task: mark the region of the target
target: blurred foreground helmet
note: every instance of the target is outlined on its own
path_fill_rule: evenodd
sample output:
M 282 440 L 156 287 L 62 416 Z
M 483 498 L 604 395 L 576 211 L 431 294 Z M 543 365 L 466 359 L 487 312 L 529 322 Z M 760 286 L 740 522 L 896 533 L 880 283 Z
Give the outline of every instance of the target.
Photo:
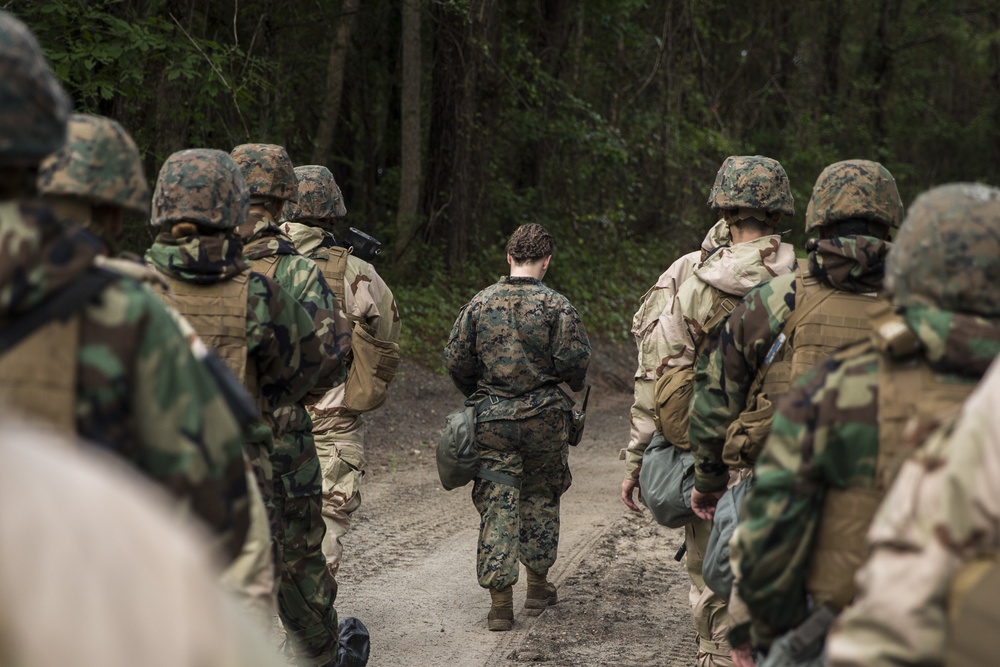
M 718 172 L 707 203 L 712 209 L 756 209 L 771 213 L 779 213 L 790 216 L 794 214 L 794 205 L 787 175 L 779 162 L 765 156 L 729 156 L 724 162 Z
M 65 127 L 70 108 L 69 100 L 50 68 L 35 38 L 24 24 L 7 12 L 0 11 L 0 166 L 34 166 L 61 147 L 65 140 Z
M 341 191 L 329 169 L 320 165 L 307 165 L 294 168 L 294 173 L 298 180 L 297 202 L 287 204 L 283 210 L 283 219 L 289 221 L 319 220 L 327 222 L 346 215 L 346 210 Z
M 929 305 L 952 311 L 976 314 L 990 318 L 1000 317 L 1000 189 L 979 184 L 958 183 L 936 187 L 920 195 L 911 206 L 887 260 L 886 285 L 896 305 Z
M 284 147 L 272 144 L 242 144 L 232 150 L 231 155 L 242 172 L 251 197 L 263 196 L 294 202 L 297 198 L 297 182 L 292 162 Z
M 152 222 L 154 226 L 169 225 L 184 221 L 197 223 L 206 227 L 221 229 L 231 229 L 244 222 L 249 210 L 249 195 L 240 169 L 229 155 L 219 150 L 207 149 L 189 149 L 172 154 L 161 168 L 153 195 L 152 208 Z
M 38 189 L 42 194 L 79 196 L 93 203 L 109 205 L 127 209 L 146 215 L 150 209 L 148 184 L 144 174 L 141 157 L 134 141 L 116 121 L 99 116 L 75 114 L 69 120 L 67 142 L 61 149 L 44 160 L 39 168 Z
M 824 169 L 816 181 L 807 209 L 806 218 L 806 233 L 824 226 L 851 219 L 862 219 L 883 224 L 893 229 L 899 229 L 903 218 L 903 206 L 892 174 L 881 163 L 865 160 L 849 160 L 832 164 Z

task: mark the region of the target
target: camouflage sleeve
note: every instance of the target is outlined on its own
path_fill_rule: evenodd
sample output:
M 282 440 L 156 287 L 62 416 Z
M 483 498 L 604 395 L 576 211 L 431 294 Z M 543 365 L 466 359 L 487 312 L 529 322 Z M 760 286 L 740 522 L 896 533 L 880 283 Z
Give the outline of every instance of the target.
M 315 262 L 301 255 L 282 255 L 275 273 L 275 280 L 298 301 L 312 320 L 316 335 L 320 343 L 319 374 L 314 390 L 322 393 L 346 380 L 346 365 L 341 362 L 350 349 L 350 327 L 336 298 Z
M 653 418 L 655 381 L 637 378 L 634 387 L 634 401 L 629 413 L 630 425 L 630 437 L 628 446 L 620 451 L 619 458 L 625 461 L 625 476 L 637 481 L 645 451 L 652 439 L 655 429 Z
M 689 438 L 695 458 L 695 488 L 703 492 L 723 491 L 729 482 L 728 468 L 721 458 L 728 428 L 746 406 L 747 394 L 761 364 L 794 305 L 794 273 L 775 278 L 751 290 L 737 306 L 721 328 L 710 352 L 697 360 L 693 393 L 689 415 Z
M 91 337 L 79 348 L 81 386 L 98 388 L 90 399 L 91 408 L 83 420 L 90 425 L 80 430 L 125 428 L 122 424 L 99 424 L 103 420 L 133 423 L 137 433 L 129 446 L 137 466 L 187 504 L 211 529 L 228 561 L 240 551 L 249 524 L 248 503 L 241 431 L 209 373 L 191 352 L 186 339 L 158 298 L 140 285 L 124 279 L 105 291 L 101 304 L 88 307 L 88 318 L 101 324 L 103 331 L 111 335 L 128 336 L 134 341 L 133 360 L 113 359 L 109 350 L 118 348 Z M 111 392 L 99 390 L 108 383 L 130 385 L 131 420 L 102 411 L 102 397 Z M 126 373 L 125 366 L 131 366 L 130 377 L 114 379 L 115 374 Z
M 320 372 L 319 358 L 322 354 L 319 340 L 314 333 L 312 319 L 299 302 L 276 282 L 259 273 L 251 273 L 249 286 L 247 327 L 248 349 L 256 365 L 258 373 L 257 381 L 261 393 L 272 409 L 295 403 L 314 387 Z
M 461 310 L 454 324 L 444 351 L 444 358 L 445 366 L 455 386 L 467 397 L 474 393 L 481 375 L 476 347 L 476 323 L 479 311 L 479 303 L 474 299 Z
M 591 354 L 591 345 L 583 324 L 576 310 L 564 297 L 557 313 L 553 343 L 552 357 L 557 377 L 569 385 L 573 391 L 581 391 L 584 387 Z
M 352 302 L 350 315 L 360 319 L 375 329 L 381 339 L 390 342 L 399 342 L 401 323 L 393 293 L 371 264 L 358 259 L 357 266 L 350 259 L 344 277 L 346 293 L 353 294 L 354 299 L 344 299 Z
M 806 583 L 826 492 L 829 488 L 870 487 L 875 474 L 873 465 L 878 453 L 877 421 L 875 413 L 877 402 L 877 358 L 870 354 L 842 364 L 832 358 L 807 371 L 780 400 L 768 441 L 755 468 L 756 484 L 747 494 L 735 543 L 740 595 L 753 616 L 751 632 L 755 645 L 767 646 L 779 635 L 797 626 L 807 615 Z
M 967 585 L 957 579 L 965 566 L 984 555 L 992 564 L 1000 547 L 1000 496 L 996 491 L 997 473 L 1000 468 L 1000 365 L 995 363 L 974 394 L 967 400 L 958 420 L 935 432 L 904 465 L 880 507 L 867 537 L 873 553 L 857 575 L 858 593 L 853 604 L 844 611 L 826 643 L 830 666 L 944 665 L 950 615 L 955 609 L 953 596 Z

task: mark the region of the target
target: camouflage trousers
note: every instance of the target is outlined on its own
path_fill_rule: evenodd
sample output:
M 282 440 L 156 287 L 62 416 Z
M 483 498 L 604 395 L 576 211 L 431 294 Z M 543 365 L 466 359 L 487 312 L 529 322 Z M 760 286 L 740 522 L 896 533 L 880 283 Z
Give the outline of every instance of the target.
M 314 432 L 315 444 L 322 471 L 322 512 L 326 530 L 326 535 L 323 542 L 323 549 L 331 575 L 336 575 L 343 553 L 342 539 L 351 528 L 351 514 L 361 506 L 360 487 L 365 465 L 363 424 L 360 415 L 338 417 L 332 428 L 321 432 Z
M 323 665 L 335 661 L 338 647 L 338 622 L 334 603 L 336 596 L 336 582 L 328 571 L 321 547 L 325 532 L 321 511 L 321 478 L 319 462 L 311 433 L 307 431 L 289 431 L 276 438 L 271 460 L 275 473 L 274 506 L 280 524 L 276 536 L 279 546 L 279 561 L 278 612 L 284 626 L 293 640 L 300 657 L 312 664 Z
M 726 640 L 726 636 L 730 628 L 730 621 L 726 602 L 717 596 L 705 583 L 701 573 L 712 525 L 711 521 L 696 519 L 685 527 L 686 565 L 692 582 L 689 594 L 693 620 L 696 628 L 698 645 L 695 664 L 699 667 L 732 667 L 733 663 L 730 657 L 730 647 Z
M 517 583 L 519 562 L 537 573 L 545 575 L 556 560 L 559 535 L 559 515 L 560 497 L 569 488 L 572 478 L 568 464 L 568 412 L 551 409 L 539 415 L 519 420 L 500 420 L 477 423 L 476 434 L 483 468 L 513 476 L 522 480 L 520 489 L 479 478 L 473 483 L 472 498 L 481 518 L 479 543 L 477 553 L 477 572 L 479 584 L 485 588 L 504 589 Z

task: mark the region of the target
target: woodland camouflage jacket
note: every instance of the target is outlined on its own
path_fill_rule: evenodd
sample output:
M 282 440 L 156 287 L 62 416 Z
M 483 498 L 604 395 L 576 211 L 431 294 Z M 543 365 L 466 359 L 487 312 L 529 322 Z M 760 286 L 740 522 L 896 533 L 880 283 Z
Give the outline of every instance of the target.
M 740 595 L 753 615 L 752 635 L 756 644 L 767 646 L 776 636 L 797 626 L 807 615 L 807 578 L 825 493 L 830 489 L 873 488 L 879 448 L 879 353 L 869 346 L 846 360 L 838 354 L 810 370 L 794 384 L 779 405 L 767 444 L 755 468 L 756 483 L 747 495 L 733 548 Z M 1000 322 L 916 305 L 903 311 L 905 322 L 922 343 L 922 355 L 934 372 L 946 375 L 949 382 L 976 383 L 1000 350 Z
M 697 362 L 694 392 L 690 409 L 690 443 L 695 456 L 695 487 L 702 492 L 725 490 L 729 480 L 728 466 L 721 460 L 728 427 L 746 407 L 748 391 L 772 346 L 795 307 L 795 273 L 789 273 L 764 283 L 748 292 L 713 340 L 714 346 Z M 888 242 L 866 236 L 854 236 L 819 240 L 808 258 L 810 274 L 839 290 L 856 293 L 881 291 L 886 257 L 890 247 Z
M 236 423 L 210 374 L 192 354 L 187 341 L 159 300 L 141 284 L 119 276 L 79 310 L 81 318 L 77 356 L 76 431 L 82 437 L 126 459 L 181 500 L 218 534 L 229 557 L 239 552 L 247 526 L 247 494 L 240 426 Z M 48 207 L 28 202 L 6 202 L 0 205 L 0 318 L 11 321 L 70 284 L 91 266 L 102 245 L 89 231 L 61 226 Z

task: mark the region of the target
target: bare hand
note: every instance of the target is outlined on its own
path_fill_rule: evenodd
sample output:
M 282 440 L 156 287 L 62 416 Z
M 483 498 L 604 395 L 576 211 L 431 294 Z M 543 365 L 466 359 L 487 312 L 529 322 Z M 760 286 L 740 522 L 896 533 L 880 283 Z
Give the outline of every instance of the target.
M 641 497 L 641 490 L 638 481 L 627 477 L 622 481 L 621 492 L 621 498 L 625 505 L 635 512 L 640 512 L 643 510 L 633 501 L 633 492 L 638 489 Z
M 713 492 L 700 492 L 696 489 L 693 489 L 691 503 L 693 512 L 700 518 L 706 520 L 711 520 L 713 519 L 718 501 L 725 492 L 725 490 Z
M 746 644 L 742 646 L 733 648 L 730 651 L 730 657 L 733 661 L 734 667 L 754 667 L 755 665 L 749 645 Z

